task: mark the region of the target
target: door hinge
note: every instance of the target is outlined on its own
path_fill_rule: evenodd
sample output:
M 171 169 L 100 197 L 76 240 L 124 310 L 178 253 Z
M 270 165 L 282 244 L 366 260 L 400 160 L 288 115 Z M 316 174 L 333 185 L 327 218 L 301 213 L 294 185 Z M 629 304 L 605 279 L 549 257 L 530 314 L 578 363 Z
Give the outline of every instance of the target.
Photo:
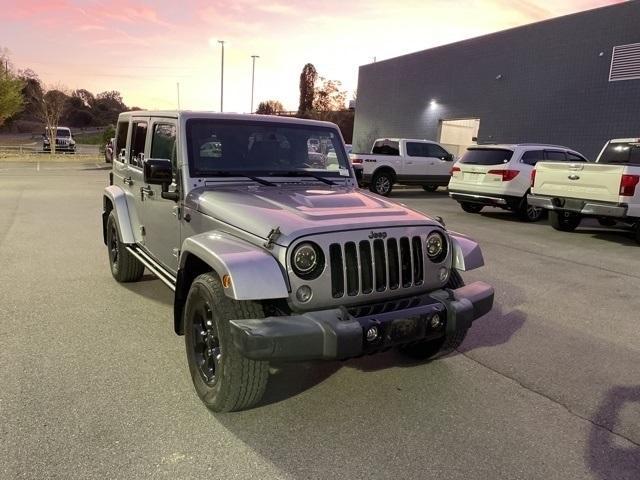
M 140 227 L 140 232 L 142 236 L 145 236 L 146 234 L 146 230 L 144 226 L 142 224 Z
M 180 249 L 176 248 L 173 248 L 172 250 L 174 258 L 179 258 L 180 254 Z
M 172 207 L 172 214 L 178 218 L 179 220 L 180 218 L 180 208 L 179 206 L 176 206 Z

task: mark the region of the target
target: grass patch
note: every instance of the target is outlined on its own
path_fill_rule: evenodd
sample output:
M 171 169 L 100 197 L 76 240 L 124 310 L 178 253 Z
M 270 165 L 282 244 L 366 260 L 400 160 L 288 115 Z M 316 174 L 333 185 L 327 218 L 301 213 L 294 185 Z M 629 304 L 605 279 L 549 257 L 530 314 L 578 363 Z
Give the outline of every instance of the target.
M 92 145 L 103 145 L 104 141 L 104 132 L 94 132 L 92 133 L 83 133 L 73 134 L 73 138 L 74 138 L 77 144 Z

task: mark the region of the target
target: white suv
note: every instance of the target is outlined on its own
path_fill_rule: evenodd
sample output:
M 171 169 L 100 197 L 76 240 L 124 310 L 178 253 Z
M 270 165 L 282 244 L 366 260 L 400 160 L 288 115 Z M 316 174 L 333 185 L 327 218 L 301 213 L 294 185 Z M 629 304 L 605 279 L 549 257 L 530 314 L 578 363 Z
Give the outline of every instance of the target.
M 486 205 L 514 211 L 523 220 L 531 222 L 539 220 L 544 213 L 543 209 L 529 205 L 527 199 L 531 184 L 531 173 L 538 161 L 551 161 L 586 162 L 585 157 L 577 151 L 561 146 L 538 144 L 504 144 L 502 145 L 486 145 L 470 147 L 458 162 L 452 167 L 452 175 L 449 185 L 449 193 L 452 198 L 459 202 L 463 210 L 469 213 L 479 213 Z

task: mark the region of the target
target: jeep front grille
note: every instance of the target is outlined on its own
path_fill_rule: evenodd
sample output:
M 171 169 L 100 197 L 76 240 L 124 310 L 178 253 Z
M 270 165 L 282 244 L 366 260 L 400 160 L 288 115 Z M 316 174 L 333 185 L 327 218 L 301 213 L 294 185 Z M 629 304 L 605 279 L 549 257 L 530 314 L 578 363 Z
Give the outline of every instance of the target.
M 336 298 L 366 294 L 401 288 L 408 288 L 421 285 L 424 279 L 424 260 L 421 236 L 408 237 L 369 240 L 365 240 L 358 242 L 334 243 L 330 245 L 329 250 L 332 296 Z

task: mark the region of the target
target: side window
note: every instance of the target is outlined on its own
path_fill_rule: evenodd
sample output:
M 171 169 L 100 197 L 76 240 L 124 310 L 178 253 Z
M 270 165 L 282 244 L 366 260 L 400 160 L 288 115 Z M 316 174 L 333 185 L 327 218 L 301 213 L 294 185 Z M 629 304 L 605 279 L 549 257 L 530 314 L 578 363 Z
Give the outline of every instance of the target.
M 573 162 L 586 162 L 587 160 L 583 157 L 577 154 L 572 153 L 570 152 L 566 152 L 568 161 Z
M 399 156 L 399 143 L 396 141 L 385 140 L 376 142 L 372 150 L 372 154 Z
M 567 159 L 564 151 L 545 151 L 545 154 L 546 160 L 553 161 L 566 161 Z
M 147 122 L 134 122 L 132 132 L 131 145 L 129 163 L 137 167 L 142 168 L 146 138 L 147 128 Z
M 153 130 L 150 158 L 157 159 L 164 159 L 171 160 L 174 171 L 177 169 L 176 158 L 176 126 L 172 124 L 155 123 Z
M 415 157 L 423 157 L 428 156 L 424 153 L 426 153 L 423 148 L 423 144 L 419 143 L 411 142 L 407 142 L 406 144 L 407 154 L 408 156 Z
M 114 157 L 119 159 L 122 152 L 126 147 L 127 136 L 128 132 L 129 122 L 127 121 L 125 122 L 119 122 L 117 126 L 116 139 L 116 150 L 114 153 Z
M 424 156 L 439 158 L 444 159 L 449 156 L 448 152 L 438 145 L 434 144 L 425 144 L 426 149 L 428 154 Z
M 521 160 L 523 164 L 524 163 L 533 166 L 535 166 L 538 161 L 544 161 L 544 151 L 540 150 L 531 150 L 524 153 Z

